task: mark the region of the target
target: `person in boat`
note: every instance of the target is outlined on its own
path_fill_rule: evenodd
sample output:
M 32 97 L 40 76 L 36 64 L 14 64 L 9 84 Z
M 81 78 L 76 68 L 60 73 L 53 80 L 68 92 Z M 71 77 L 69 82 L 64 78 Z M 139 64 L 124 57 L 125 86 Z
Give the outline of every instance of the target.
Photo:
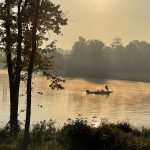
M 109 90 L 108 85 L 106 85 L 105 88 L 108 92 Z
M 95 92 L 97 93 L 103 93 L 105 91 L 102 89 L 100 89 Z

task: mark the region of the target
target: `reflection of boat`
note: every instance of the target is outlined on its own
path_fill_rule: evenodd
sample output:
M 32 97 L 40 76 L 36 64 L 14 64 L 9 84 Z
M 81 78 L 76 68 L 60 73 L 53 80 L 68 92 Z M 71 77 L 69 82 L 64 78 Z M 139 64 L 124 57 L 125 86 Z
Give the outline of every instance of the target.
M 98 90 L 94 91 L 86 90 L 86 94 L 90 94 L 101 95 L 108 95 L 112 93 L 113 91 L 102 90 Z

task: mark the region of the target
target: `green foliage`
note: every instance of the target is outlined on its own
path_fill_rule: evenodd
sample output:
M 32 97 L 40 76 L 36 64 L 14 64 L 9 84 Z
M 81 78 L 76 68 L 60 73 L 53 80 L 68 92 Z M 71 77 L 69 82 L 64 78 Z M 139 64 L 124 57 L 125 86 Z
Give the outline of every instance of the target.
M 126 122 L 118 122 L 116 125 L 116 127 L 122 130 L 127 133 L 130 132 L 132 132 L 132 127 L 130 123 Z
M 69 54 L 65 56 L 62 52 L 62 57 L 59 57 L 61 62 L 64 62 L 60 64 L 63 69 L 62 74 L 65 76 L 77 77 L 94 78 L 102 78 L 111 79 L 113 78 L 130 80 L 149 81 L 149 77 L 150 69 L 149 67 L 150 63 L 149 59 L 150 53 L 149 48 L 150 50 L 150 43 L 143 41 L 134 40 L 130 42 L 125 46 L 122 43 L 120 38 L 118 38 L 114 39 L 111 46 L 107 46 L 100 40 L 87 40 L 83 37 L 79 37 L 79 38 L 74 44 Z
M 61 145 L 62 143 L 66 149 L 71 150 L 79 149 L 83 149 L 90 150 L 88 149 L 95 150 L 99 149 L 104 150 L 111 150 L 109 149 L 116 150 L 127 150 L 125 149 L 131 150 L 135 149 L 136 150 L 148 149 L 149 145 L 148 143 L 149 139 L 146 143 L 145 141 L 146 137 L 144 135 L 144 138 L 142 132 L 138 131 L 141 135 L 136 136 L 134 132 L 135 130 L 136 129 L 132 128 L 130 124 L 126 122 L 124 122 L 116 124 L 112 124 L 105 121 L 101 123 L 101 125 L 97 128 L 92 127 L 88 125 L 85 121 L 81 119 L 77 119 L 76 121 L 70 121 L 67 125 L 62 128 L 61 132 L 63 141 L 61 141 Z
M 92 128 L 87 123 L 87 121 L 81 118 L 77 118 L 75 121 L 71 120 L 69 120 L 68 124 L 65 125 L 62 129 L 60 135 L 61 135 L 60 138 L 60 143 L 66 147 L 66 149 L 73 149 L 71 150 L 80 149 L 89 149 L 91 146 L 91 142 L 90 142 L 92 139 Z
M 56 129 L 52 120 L 48 121 L 49 122 L 43 121 L 38 124 L 34 125 L 30 133 L 30 139 L 29 150 L 85 150 L 149 150 L 150 148 L 150 129 L 142 128 L 143 129 L 138 129 L 133 127 L 127 122 L 119 122 L 115 124 L 111 123 L 107 121 L 103 120 L 99 127 L 95 127 L 88 123 L 86 119 L 80 118 L 76 118 L 76 120 L 74 120 L 68 119 L 68 122 L 60 129 Z M 22 141 L 23 137 L 23 131 L 20 131 L 19 135 L 16 137 L 10 137 L 6 129 L 1 129 L 0 132 L 0 149 L 9 150 L 18 150 L 21 146 Z
M 45 46 L 44 42 L 49 40 L 49 36 L 52 32 L 56 34 L 61 34 L 61 27 L 65 25 L 67 25 L 67 19 L 60 8 L 60 5 L 56 5 L 52 2 L 49 0 L 41 0 L 39 11 L 40 11 L 39 16 L 37 31 L 37 49 L 34 69 L 35 73 L 39 70 L 50 70 L 54 69 L 53 51 L 56 49 L 55 45 L 56 41 L 49 42 L 49 44 Z M 9 42 L 11 49 L 12 58 L 13 72 L 15 72 L 16 63 L 17 59 L 17 40 L 18 36 L 17 29 L 18 31 L 17 21 L 18 17 L 17 10 L 17 6 L 18 8 L 16 1 L 9 1 L 10 7 L 10 13 L 9 17 L 7 15 L 6 17 L 7 6 L 5 2 L 0 3 L 0 35 L 0 43 L 2 51 L 5 51 L 6 43 L 7 39 L 6 34 L 6 29 L 5 31 L 6 25 L 5 21 L 9 18 L 10 28 L 10 37 Z M 21 61 L 21 70 L 26 71 L 28 66 L 29 60 L 31 54 L 32 36 L 32 23 L 34 15 L 35 4 L 34 2 L 36 1 L 29 0 L 25 8 L 24 6 L 24 2 L 26 1 L 22 1 L 21 10 L 21 16 L 22 34 L 21 36 L 22 40 Z
M 109 68 L 108 67 L 109 56 L 107 54 L 105 50 L 105 44 L 102 42 L 98 40 L 85 40 L 82 36 L 81 38 L 80 36 L 78 41 L 74 43 L 70 56 L 66 62 L 66 74 L 71 76 L 86 77 L 101 77 L 105 76 Z
M 38 124 L 34 125 L 34 126 L 31 133 L 31 137 L 33 145 L 36 145 L 34 144 L 39 145 L 44 144 L 44 142 L 50 141 L 55 138 L 54 137 L 54 136 L 56 132 L 56 130 L 54 126 L 54 123 L 51 119 L 49 122 L 43 121 Z

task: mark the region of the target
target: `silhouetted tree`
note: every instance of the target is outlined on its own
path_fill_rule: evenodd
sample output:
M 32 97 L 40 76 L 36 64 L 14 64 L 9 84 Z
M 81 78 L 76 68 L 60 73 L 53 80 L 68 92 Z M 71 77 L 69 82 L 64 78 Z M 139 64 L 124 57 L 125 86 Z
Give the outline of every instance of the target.
M 40 37 L 40 34 L 37 32 L 42 32 L 42 34 L 44 30 L 45 34 L 47 30 L 51 29 L 54 33 L 59 34 L 61 33 L 61 26 L 66 25 L 67 23 L 67 19 L 65 18 L 63 18 L 63 13 L 59 9 L 60 5 L 56 5 L 51 2 L 47 0 L 35 0 L 35 1 L 31 3 L 32 15 L 31 26 L 32 24 L 31 31 L 31 50 L 29 58 L 27 78 L 27 98 L 26 117 L 25 127 L 24 136 L 23 146 L 22 149 L 24 150 L 28 149 L 28 142 L 30 137 L 29 134 L 30 125 L 31 107 L 31 100 L 32 80 L 32 76 L 34 69 L 34 62 L 36 54 L 37 49 L 38 51 L 40 40 L 42 44 L 42 42 L 39 37 Z M 51 84 L 52 88 L 63 89 L 63 88 L 59 82 L 64 81 L 58 78 L 52 78 L 53 80 Z M 50 61 L 50 62 L 44 61 L 46 63 L 43 68 L 50 69 L 51 66 L 51 56 L 50 59 L 47 61 Z M 41 24 L 39 23 L 43 21 L 42 20 L 46 23 L 44 25 L 45 27 L 43 28 L 38 28 Z M 55 48 L 54 45 L 54 41 L 50 46 L 51 49 Z M 44 20 L 46 19 L 55 19 L 51 21 L 49 20 Z M 53 13 L 52 15 L 49 13 Z M 44 16 L 45 18 L 42 17 Z
M 32 49 L 29 61 L 28 71 L 27 86 L 27 98 L 26 115 L 25 129 L 24 134 L 24 139 L 22 147 L 22 150 L 24 150 L 28 149 L 28 142 L 30 137 L 29 134 L 30 124 L 31 108 L 31 94 L 32 86 L 31 88 L 32 80 L 32 75 L 34 63 L 35 55 L 37 47 L 37 30 L 39 18 L 39 14 L 40 0 L 35 0 L 35 2 L 33 2 L 31 7 L 33 8 L 33 13 L 32 30 Z
M 10 96 L 10 128 L 11 132 L 17 132 L 18 128 L 18 109 L 19 91 L 20 83 L 21 79 L 27 79 L 27 73 L 21 71 L 28 71 L 32 53 L 33 43 L 33 21 L 34 15 L 33 11 L 34 11 L 33 5 L 36 1 L 28 0 L 20 0 L 17 2 L 14 0 L 10 1 L 8 0 L 4 0 L 6 1 L 0 4 L 0 25 L 1 23 L 0 32 L 1 36 L 0 39 L 2 47 L 5 51 L 7 60 L 7 64 L 9 80 Z M 47 0 L 41 0 L 40 4 L 39 13 L 38 25 L 36 28 L 37 33 L 36 38 L 36 43 L 38 51 L 35 54 L 35 61 L 34 65 L 33 72 L 37 72 L 37 70 L 46 69 L 54 69 L 53 61 L 53 57 L 48 57 L 46 53 L 51 53 L 55 48 L 55 41 L 52 42 L 44 48 L 41 48 L 44 41 L 48 41 L 48 36 L 47 32 L 52 31 L 57 34 L 61 33 L 60 27 L 67 24 L 67 20 L 60 9 L 60 5 L 54 5 L 51 1 Z
M 3 45 L 3 47 L 2 47 L 5 51 L 7 60 L 7 64 L 9 80 L 10 96 L 10 131 L 13 132 L 17 132 L 18 130 L 18 103 L 19 95 L 20 79 L 22 64 L 21 58 L 22 48 L 22 40 L 23 42 L 22 33 L 22 18 L 24 14 L 24 11 L 27 5 L 28 0 L 23 1 L 19 0 L 18 3 L 16 1 L 12 0 L 13 1 L 7 0 L 4 1 L 4 2 L 0 4 L 0 18 L 1 28 L 0 26 L 1 34 L 1 42 Z

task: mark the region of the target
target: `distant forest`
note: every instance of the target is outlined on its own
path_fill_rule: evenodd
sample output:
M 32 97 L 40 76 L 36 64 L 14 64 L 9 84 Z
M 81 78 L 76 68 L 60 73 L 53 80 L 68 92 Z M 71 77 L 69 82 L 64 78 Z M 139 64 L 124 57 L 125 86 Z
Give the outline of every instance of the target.
M 122 43 L 121 38 L 115 38 L 112 43 L 109 47 L 105 45 L 102 41 L 98 40 L 87 40 L 83 37 L 79 37 L 78 41 L 75 42 L 70 52 L 66 54 L 64 50 L 60 49 L 56 52 L 55 59 L 58 71 L 58 74 L 61 75 L 69 77 L 75 77 L 98 78 L 105 78 L 109 79 L 113 78 L 118 79 L 141 80 L 143 80 L 150 81 L 150 43 L 144 42 L 146 41 L 140 41 L 136 40 L 129 42 L 125 47 Z
M 102 41 L 95 39 L 97 40 L 87 40 L 83 37 L 79 37 L 78 41 L 75 42 L 70 51 L 68 50 L 58 49 L 52 54 L 50 55 L 54 55 L 56 67 L 55 71 L 57 75 L 68 77 L 94 78 L 105 79 L 121 79 L 130 80 L 149 81 L 150 83 L 150 43 L 149 43 L 145 41 L 134 40 L 130 42 L 125 46 L 122 43 L 121 38 L 116 37 L 118 38 L 113 39 L 112 43 L 110 46 L 106 46 Z M 0 63 L 5 61 L 3 53 L 2 51 L 0 54 Z

